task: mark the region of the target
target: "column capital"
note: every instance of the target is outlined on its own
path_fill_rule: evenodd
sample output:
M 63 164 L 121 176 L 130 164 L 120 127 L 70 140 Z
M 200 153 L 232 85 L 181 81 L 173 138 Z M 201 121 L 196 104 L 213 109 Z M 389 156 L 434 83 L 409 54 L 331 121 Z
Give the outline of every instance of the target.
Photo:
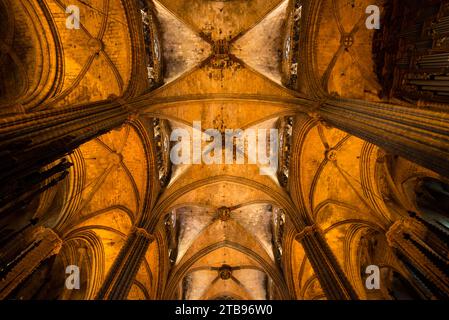
M 49 254 L 50 255 L 58 254 L 60 250 L 62 247 L 63 242 L 59 235 L 51 229 L 50 228 L 38 227 L 37 231 L 36 232 L 36 240 L 45 242 L 46 243 L 51 244 L 52 250 Z
M 315 224 L 304 227 L 295 237 L 295 240 L 299 242 L 301 242 L 304 238 L 305 237 L 310 235 L 316 232 L 319 232 L 319 228 Z
M 136 234 L 137 236 L 142 237 L 146 239 L 151 243 L 154 241 L 155 241 L 155 239 L 154 235 L 150 234 L 146 229 L 138 227 L 133 227 L 133 228 L 132 232 Z
M 13 116 L 0 119 L 0 134 L 2 138 L 0 145 L 0 179 L 4 186 L 11 182 L 25 179 L 29 174 L 58 160 L 88 141 L 121 126 L 126 122 L 130 112 L 121 103 L 111 97 L 107 100 L 87 104 L 71 105 L 59 108 Z

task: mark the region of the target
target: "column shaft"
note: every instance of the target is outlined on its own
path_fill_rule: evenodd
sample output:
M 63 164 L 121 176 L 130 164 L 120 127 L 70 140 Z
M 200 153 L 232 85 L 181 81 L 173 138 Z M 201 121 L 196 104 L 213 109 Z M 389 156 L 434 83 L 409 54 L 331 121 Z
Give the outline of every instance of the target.
M 15 242 L 10 248 L 6 248 L 6 251 L 2 253 L 3 262 L 1 268 L 2 278 L 0 282 L 0 300 L 7 298 L 12 291 L 38 268 L 41 263 L 48 258 L 58 253 L 62 246 L 62 241 L 57 234 L 48 228 L 38 227 L 29 232 L 23 239 L 20 247 Z
M 339 265 L 336 259 L 320 231 L 314 226 L 308 226 L 295 238 L 303 244 L 306 255 L 309 260 L 328 299 L 335 300 L 357 300 L 358 298 L 355 292 Z
M 449 298 L 449 267 L 448 246 L 440 237 L 418 220 L 413 218 L 408 218 L 403 220 L 398 221 L 391 226 L 387 234 L 388 243 L 393 247 L 398 257 L 404 264 L 424 285 L 433 295 L 436 299 Z
M 443 175 L 449 178 L 449 130 L 449 112 L 436 111 L 392 105 L 353 100 L 328 100 L 320 106 L 319 114 L 325 121 L 339 129 L 370 142 L 420 165 Z

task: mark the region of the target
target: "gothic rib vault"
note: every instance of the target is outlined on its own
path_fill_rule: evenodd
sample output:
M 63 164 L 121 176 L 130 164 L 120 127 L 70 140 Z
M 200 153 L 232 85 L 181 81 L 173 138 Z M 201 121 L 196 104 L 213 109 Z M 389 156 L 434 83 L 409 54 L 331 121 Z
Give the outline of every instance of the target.
M 0 211 L 1 276 L 0 298 L 45 299 L 364 299 L 445 298 L 449 292 L 447 257 L 448 215 L 426 215 L 415 192 L 426 178 L 447 184 L 448 114 L 442 107 L 417 109 L 409 102 L 382 96 L 383 85 L 378 79 L 372 45 L 376 31 L 365 28 L 366 6 L 375 4 L 387 11 L 389 1 L 301 0 L 137 0 L 106 0 L 74 1 L 81 11 L 81 29 L 66 29 L 66 3 L 59 0 L 0 0 L 0 22 L 7 31 L 0 36 L 2 81 L 0 90 L 2 166 L 15 174 L 15 182 L 3 188 Z M 258 164 L 174 164 L 170 158 L 172 130 L 181 128 L 195 136 L 194 121 L 200 121 L 203 129 L 278 129 L 280 141 L 279 166 L 274 174 L 262 175 Z M 382 287 L 377 291 L 365 287 L 365 268 L 370 265 L 380 266 Z M 65 286 L 66 266 L 80 267 L 81 290 L 70 290 Z M 10 182 L 12 173 L 4 173 L 1 182 Z M 334 115 L 340 105 L 343 115 Z

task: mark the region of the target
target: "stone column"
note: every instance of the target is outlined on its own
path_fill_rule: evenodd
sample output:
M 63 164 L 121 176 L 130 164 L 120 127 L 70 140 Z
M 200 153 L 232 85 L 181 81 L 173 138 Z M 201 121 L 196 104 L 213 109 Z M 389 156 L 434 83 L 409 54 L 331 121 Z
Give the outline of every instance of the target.
M 0 134 L 2 138 L 0 142 L 0 182 L 4 184 L 8 181 L 12 181 L 36 172 L 41 168 L 59 159 L 84 143 L 125 123 L 130 113 L 130 109 L 122 101 L 109 99 L 111 100 L 86 105 L 62 107 L 57 109 L 42 111 L 2 118 L 0 120 Z
M 8 263 L 2 263 L 1 270 L 2 278 L 0 282 L 0 300 L 7 298 L 10 293 L 23 281 L 35 271 L 43 261 L 59 252 L 62 246 L 62 241 L 54 231 L 48 228 L 41 227 L 37 227 L 24 237 L 23 241 L 19 247 L 16 242 L 4 252 L 2 252 L 2 256 Z M 19 251 L 12 252 L 12 249 L 17 249 L 20 247 Z
M 445 176 L 449 178 L 449 112 L 436 111 L 393 105 L 354 100 L 334 99 L 328 99 L 321 103 L 318 112 L 319 116 L 331 125 L 381 147 L 391 152 Z
M 25 176 L 24 178 L 5 185 L 0 186 L 0 215 L 4 216 L 7 214 L 16 213 L 23 206 L 32 201 L 35 197 L 58 184 L 59 182 L 64 180 L 69 173 L 68 169 L 73 165 L 64 158 L 59 163 L 52 167 L 43 169 L 40 172 Z
M 314 225 L 312 226 L 307 226 L 296 236 L 296 240 L 300 242 L 303 246 L 307 257 L 309 260 L 328 299 L 335 300 L 357 300 L 358 298 L 354 290 L 342 270 L 323 236 L 318 228 Z
M 135 227 L 128 237 L 126 242 L 114 262 L 108 274 L 104 283 L 97 296 L 97 299 L 106 300 L 122 300 L 126 299 L 130 290 L 136 275 L 144 258 L 150 244 L 155 240 L 154 236 L 150 234 L 144 229 Z
M 433 294 L 434 298 L 441 299 L 449 297 L 449 265 L 448 246 L 446 240 L 441 239 L 441 235 L 445 235 L 442 230 L 435 232 L 428 228 L 420 219 L 412 218 L 408 218 L 397 221 L 392 225 L 387 233 L 387 237 L 389 244 L 394 250 L 398 257 L 412 274 L 419 279 L 424 286 Z

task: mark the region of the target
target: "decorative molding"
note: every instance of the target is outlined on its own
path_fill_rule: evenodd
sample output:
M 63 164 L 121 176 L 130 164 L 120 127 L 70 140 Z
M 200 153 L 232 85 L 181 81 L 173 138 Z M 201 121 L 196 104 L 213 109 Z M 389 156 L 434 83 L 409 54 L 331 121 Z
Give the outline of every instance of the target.
M 300 232 L 295 236 L 295 240 L 299 242 L 300 242 L 305 238 L 303 237 L 309 236 L 314 233 L 317 232 L 319 232 L 319 229 L 316 224 L 312 224 L 314 225 L 310 225 L 303 228 L 301 232 Z

